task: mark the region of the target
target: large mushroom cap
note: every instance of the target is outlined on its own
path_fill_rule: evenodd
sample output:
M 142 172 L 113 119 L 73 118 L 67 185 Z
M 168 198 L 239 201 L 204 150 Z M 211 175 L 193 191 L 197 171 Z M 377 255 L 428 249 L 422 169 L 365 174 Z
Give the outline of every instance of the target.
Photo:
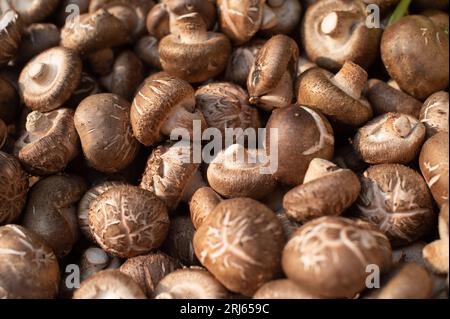
M 449 92 L 441 91 L 430 95 L 424 103 L 420 111 L 420 120 L 425 126 L 427 130 L 427 137 L 430 137 L 434 135 L 439 132 L 449 132 Z
M 19 16 L 16 11 L 9 10 L 1 14 L 3 10 L 0 10 L 0 41 L 1 45 L 0 50 L 0 66 L 6 64 L 13 59 L 17 52 L 22 35 L 22 27 Z
M 46 18 L 53 13 L 59 3 L 59 0 L 10 0 L 6 1 L 1 1 L 0 6 L 1 12 L 9 9 L 17 11 L 25 24 L 29 24 L 43 21 Z

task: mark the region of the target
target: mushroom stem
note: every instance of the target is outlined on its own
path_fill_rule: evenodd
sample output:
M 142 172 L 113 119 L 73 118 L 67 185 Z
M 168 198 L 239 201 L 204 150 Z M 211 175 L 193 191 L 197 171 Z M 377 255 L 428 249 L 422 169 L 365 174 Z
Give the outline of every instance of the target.
M 176 29 L 180 38 L 183 43 L 191 44 L 204 42 L 208 39 L 207 26 L 205 22 L 201 16 L 198 13 L 195 12 L 187 14 L 181 16 L 176 19 Z
M 361 97 L 361 93 L 364 88 L 368 78 L 368 75 L 366 71 L 358 65 L 350 61 L 346 61 L 340 71 L 332 78 L 332 82 L 337 86 L 343 91 L 355 99 L 359 99 Z
M 393 130 L 397 136 L 404 138 L 408 136 L 411 132 L 413 128 L 411 123 L 408 117 L 402 114 L 398 117 L 394 118 L 392 118 L 392 126 Z
M 28 72 L 30 77 L 35 81 L 38 82 L 44 78 L 47 73 L 48 69 L 48 65 L 44 63 L 32 63 Z
M 338 166 L 331 162 L 327 160 L 318 158 L 314 158 L 310 163 L 306 172 L 303 183 L 305 183 L 304 184 L 322 177 L 333 171 L 336 171 L 340 169 Z
M 343 37 L 350 34 L 352 25 L 358 21 L 359 17 L 355 13 L 347 11 L 335 11 L 326 15 L 322 20 L 320 25 L 320 29 L 322 33 L 326 35 L 334 38 L 338 38 Z
M 44 114 L 38 111 L 33 111 L 27 116 L 26 125 L 26 130 L 30 133 L 35 133 L 49 130 L 52 124 L 51 120 L 49 120 L 47 116 Z
M 264 7 L 263 19 L 262 22 L 260 30 L 261 29 L 262 30 L 269 29 L 275 27 L 278 23 L 278 19 L 276 15 L 272 9 L 269 5 L 265 4 Z

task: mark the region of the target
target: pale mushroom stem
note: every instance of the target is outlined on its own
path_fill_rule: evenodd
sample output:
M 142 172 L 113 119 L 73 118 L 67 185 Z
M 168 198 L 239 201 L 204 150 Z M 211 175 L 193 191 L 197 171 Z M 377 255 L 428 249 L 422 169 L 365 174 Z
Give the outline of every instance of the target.
M 331 37 L 336 38 L 344 37 L 349 35 L 351 31 L 351 27 L 356 21 L 357 23 L 358 16 L 354 13 L 346 11 L 335 11 L 326 15 L 322 20 L 320 24 L 320 29 L 322 33 L 326 35 Z
M 400 116 L 394 119 L 392 125 L 393 128 L 396 134 L 400 137 L 404 138 L 410 134 L 413 128 L 411 123 L 409 119 L 406 115 L 400 115 Z
M 28 72 L 28 73 L 32 80 L 39 82 L 46 76 L 48 70 L 48 66 L 44 63 L 32 63 Z
M 278 19 L 276 15 L 273 11 L 271 7 L 269 5 L 265 4 L 264 6 L 263 17 L 262 23 L 260 29 L 263 30 L 269 29 L 275 27 L 278 23 Z
M 191 44 L 204 42 L 208 39 L 207 26 L 205 22 L 201 16 L 198 13 L 195 12 L 187 14 L 181 16 L 176 19 L 176 31 L 177 31 L 181 41 L 184 43 Z
M 303 183 L 307 183 L 309 182 L 317 179 L 324 176 L 333 171 L 339 170 L 340 168 L 338 166 L 331 162 L 327 160 L 318 158 L 314 158 L 310 163 L 306 172 Z
M 368 76 L 366 71 L 358 65 L 350 61 L 346 61 L 341 69 L 332 79 L 333 83 L 337 86 L 342 90 L 355 99 L 359 99 L 368 79 Z
M 38 111 L 32 111 L 27 117 L 26 125 L 26 129 L 29 133 L 33 133 L 42 132 L 49 130 L 52 124 L 52 121 L 44 114 Z

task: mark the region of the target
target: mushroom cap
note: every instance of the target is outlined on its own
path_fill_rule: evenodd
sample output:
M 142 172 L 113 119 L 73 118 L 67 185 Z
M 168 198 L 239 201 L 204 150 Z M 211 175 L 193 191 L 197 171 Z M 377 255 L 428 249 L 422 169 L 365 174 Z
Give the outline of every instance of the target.
M 76 215 L 76 204 L 80 199 L 86 190 L 86 185 L 82 178 L 74 175 L 53 175 L 39 181 L 31 188 L 27 204 L 23 218 L 23 226 L 41 236 L 53 250 L 55 254 L 58 258 L 66 256 L 71 250 L 78 237 L 78 227 Z
M 190 213 L 191 219 L 195 229 L 198 229 L 207 217 L 222 200 L 222 199 L 212 188 L 208 187 L 202 187 L 197 190 L 193 195 L 189 203 Z
M 134 51 L 144 63 L 151 67 L 159 70 L 162 69 L 159 54 L 159 42 L 157 38 L 153 36 L 145 36 L 138 40 L 134 48 Z
M 147 253 L 153 249 L 158 248 L 163 242 L 168 232 L 169 226 L 169 219 L 167 210 L 162 201 L 160 200 L 152 193 L 134 186 L 115 186 L 96 198 L 91 205 L 89 213 L 89 224 L 94 237 L 101 248 L 111 254 L 121 257 L 128 258 Z
M 155 290 L 155 299 L 223 299 L 228 297 L 229 293 L 225 288 L 216 278 L 203 268 L 197 267 L 191 267 L 174 271 L 168 274 L 160 281 Z
M 19 103 L 19 97 L 17 92 L 14 86 L 7 79 L 0 75 L 0 117 L 7 125 L 15 121 L 18 114 L 20 110 Z
M 278 139 L 272 142 L 277 143 L 278 153 L 278 169 L 274 174 L 275 178 L 285 184 L 293 186 L 301 184 L 309 164 L 313 158 L 320 158 L 331 160 L 333 156 L 334 144 L 333 130 L 327 119 L 319 112 L 311 108 L 303 106 L 292 105 L 287 107 L 274 110 L 266 126 L 266 148 L 269 152 L 271 148 L 271 139 L 270 135 L 271 129 L 277 129 Z
M 322 159 L 313 159 L 310 164 L 303 184 L 292 189 L 283 197 L 283 206 L 288 217 L 298 222 L 303 223 L 310 220 L 327 215 L 331 216 L 343 213 L 358 197 L 361 187 L 358 177 L 349 169 L 342 169 L 330 162 Z M 312 170 L 320 170 L 315 178 L 311 179 L 307 178 Z
M 449 92 L 441 91 L 430 95 L 424 103 L 420 111 L 420 115 L 419 120 L 425 125 L 427 132 L 427 136 L 428 138 L 434 135 L 439 132 L 449 132 Z
M 425 142 L 422 148 L 419 158 L 420 169 L 424 178 L 427 183 L 436 202 L 440 206 L 446 201 L 448 200 L 449 188 L 449 137 L 448 132 L 441 132 L 436 134 Z
M 115 269 L 101 271 L 93 275 L 86 280 L 82 282 L 80 288 L 75 291 L 73 298 L 76 299 L 146 299 L 145 295 L 137 283 L 129 276 Z
M 84 155 L 90 165 L 97 170 L 106 173 L 111 173 L 119 171 L 125 168 L 133 161 L 137 154 L 139 149 L 139 144 L 133 135 L 129 116 L 130 112 L 130 103 L 116 94 L 104 93 L 89 96 L 81 102 L 77 108 L 74 116 L 75 126 L 80 138 Z
M 282 208 L 277 211 L 276 210 L 276 215 L 280 222 L 281 222 L 285 235 L 286 239 L 290 239 L 295 230 L 300 226 L 299 224 L 288 217 L 283 208 Z
M 284 248 L 282 261 L 283 269 L 288 278 L 292 280 L 303 288 L 314 294 L 329 298 L 352 298 L 366 287 L 366 267 L 371 264 L 377 265 L 383 273 L 391 265 L 391 247 L 386 236 L 375 230 L 367 223 L 355 221 L 346 218 L 334 216 L 325 216 L 306 223 L 295 232 Z
M 444 71 L 449 69 L 449 40 L 447 35 L 428 17 L 417 15 L 408 15 L 400 19 L 395 23 L 386 28 L 383 34 L 381 45 L 381 57 L 386 68 L 389 74 L 399 85 L 402 90 L 418 99 L 424 100 L 433 93 L 446 88 L 449 83 L 449 72 Z
M 166 7 L 170 15 L 170 27 L 171 33 L 177 33 L 176 23 L 176 19 L 180 16 L 191 13 L 196 12 L 200 15 L 206 24 L 209 31 L 214 28 L 216 24 L 216 5 L 215 7 L 216 0 L 162 0 Z
M 97 94 L 101 92 L 99 85 L 96 78 L 91 75 L 87 73 L 83 72 L 81 75 L 80 83 L 70 98 L 65 104 L 69 108 L 75 109 L 83 100 L 89 96 Z
M 28 186 L 29 184 L 27 175 L 22 168 L 18 160 L 13 156 L 0 151 L 0 225 L 8 224 L 15 220 L 19 215 L 24 207 L 27 196 Z
M 89 64 L 93 72 L 99 75 L 104 76 L 109 75 L 113 71 L 113 67 L 115 60 L 114 53 L 113 49 L 109 48 L 105 48 L 94 52 L 89 54 L 88 57 Z M 109 90 L 111 89 L 107 88 Z
M 1 12 L 6 9 L 11 9 L 17 11 L 24 23 L 27 24 L 35 23 L 44 20 L 54 12 L 59 3 L 59 0 L 10 0 L 6 1 L 3 1 L 0 5 Z
M 246 296 L 252 296 L 258 288 L 278 275 L 280 271 L 281 251 L 285 242 L 283 230 L 280 222 L 272 210 L 264 205 L 249 198 L 236 198 L 222 201 L 205 220 L 200 226 L 194 236 L 193 244 L 195 252 L 201 263 L 229 290 L 240 293 Z
M 353 145 L 360 156 L 364 161 L 371 164 L 394 163 L 406 164 L 412 161 L 418 154 L 425 139 L 426 131 L 425 126 L 416 118 L 410 115 L 398 113 L 387 113 L 377 117 L 359 129 L 354 139 Z
M 435 220 L 431 195 L 425 182 L 421 175 L 414 170 L 402 165 L 396 164 L 381 164 L 370 167 L 366 170 L 361 178 L 361 192 L 355 208 L 355 212 L 358 217 L 374 225 L 388 237 L 394 246 L 398 246 L 408 244 L 413 242 L 429 232 Z
M 146 255 L 130 258 L 120 267 L 120 271 L 131 277 L 141 288 L 148 298 L 155 298 L 155 290 L 158 284 L 165 276 L 179 268 L 180 268 L 178 261 L 167 255 L 161 252 L 157 252 Z
M 39 236 L 21 226 L 15 225 L 8 225 L 0 227 L 0 251 L 11 252 L 0 254 L 0 298 L 5 299 L 45 299 L 54 298 L 57 294 L 60 277 L 60 271 L 57 259 L 50 247 L 45 244 Z
M 19 159 L 26 170 L 34 174 L 41 175 L 45 175 L 55 173 L 62 171 L 71 160 L 74 159 L 79 152 L 79 139 L 74 125 L 73 110 L 64 108 L 62 108 L 46 113 L 42 113 L 38 111 L 31 112 L 27 117 L 26 131 L 18 138 L 15 144 L 14 152 Z
M 253 299 L 321 299 L 321 297 L 304 289 L 291 280 L 287 279 L 279 279 L 277 280 L 269 281 L 258 289 L 253 296 Z
M 82 68 L 82 62 L 76 53 L 69 49 L 61 47 L 54 47 L 43 52 L 34 58 L 23 68 L 18 81 L 20 95 L 27 106 L 33 110 L 44 112 L 52 111 L 62 106 L 70 97 L 77 87 L 80 81 Z
M 0 41 L 1 45 L 0 52 L 0 66 L 6 65 L 9 61 L 13 59 L 17 53 L 22 36 L 22 26 L 20 18 L 17 12 L 9 10 L 1 14 L 2 10 L 0 10 Z
M 283 0 L 279 1 L 266 1 L 263 12 L 264 14 L 262 24 L 259 30 L 265 35 L 284 34 L 288 34 L 292 33 L 299 23 L 302 12 L 302 8 L 301 4 L 299 0 Z
M 147 13 L 146 26 L 147 30 L 150 35 L 155 37 L 159 40 L 166 36 L 170 34 L 170 27 L 169 14 L 166 7 L 165 3 L 158 3 Z

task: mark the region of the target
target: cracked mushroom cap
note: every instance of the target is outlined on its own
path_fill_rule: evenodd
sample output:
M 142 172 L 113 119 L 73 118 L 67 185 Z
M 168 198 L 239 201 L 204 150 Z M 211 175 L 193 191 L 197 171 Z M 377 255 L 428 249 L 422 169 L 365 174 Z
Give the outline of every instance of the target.
M 130 111 L 130 103 L 124 99 L 117 95 L 109 93 L 91 95 L 85 99 L 80 103 L 75 112 L 74 119 L 76 129 L 79 135 L 84 155 L 90 166 L 101 172 L 110 173 L 118 172 L 126 167 L 133 161 L 137 154 L 139 149 L 139 144 L 133 135 L 129 117 Z
M 101 271 L 93 275 L 86 280 L 82 282 L 80 288 L 75 291 L 73 298 L 76 299 L 146 299 L 146 296 L 137 283 L 129 276 L 115 269 Z
M 321 297 L 304 289 L 291 280 L 287 279 L 279 279 L 268 282 L 258 289 L 252 298 L 255 299 L 321 299 Z
M 362 188 L 355 208 L 355 212 L 358 217 L 374 225 L 389 238 L 394 247 L 408 244 L 413 242 L 425 235 L 430 231 L 435 220 L 432 198 L 425 182 L 421 175 L 414 170 L 402 165 L 396 164 L 381 164 L 370 167 L 366 170 L 360 180 Z
M 420 169 L 425 180 L 432 193 L 433 197 L 438 205 L 441 206 L 444 202 L 448 200 L 449 188 L 449 137 L 448 132 L 442 132 L 436 134 L 425 142 L 420 153 L 419 160 Z
M 278 161 L 278 165 L 274 177 L 281 182 L 288 185 L 296 186 L 302 183 L 306 172 L 310 162 L 313 158 L 322 158 L 327 160 L 331 160 L 333 156 L 334 146 L 334 137 L 333 130 L 327 119 L 319 112 L 309 107 L 293 105 L 288 107 L 274 110 L 266 126 L 266 148 L 270 154 L 272 147 L 276 150 L 276 157 Z
M 398 113 L 387 113 L 374 119 L 358 130 L 353 143 L 355 149 L 363 160 L 370 164 L 394 163 L 407 164 L 416 158 L 425 139 L 426 131 L 425 126 L 416 118 L 410 115 Z
M 333 163 L 326 160 L 315 158 L 310 163 L 302 184 L 290 190 L 283 198 L 283 206 L 288 216 L 297 222 L 303 223 L 316 218 L 328 215 L 330 216 L 342 214 L 358 197 L 361 188 L 359 180 L 356 174 L 349 169 L 342 169 Z
M 45 244 L 39 236 L 21 226 L 15 225 L 7 225 L 0 227 L 0 252 L 0 295 L 0 299 L 48 299 L 53 298 L 57 295 L 60 276 L 60 271 L 57 259 L 50 247 Z
M 372 109 L 366 98 L 361 95 L 363 89 L 367 81 L 367 74 L 361 67 L 354 63 L 347 61 L 336 75 L 319 68 L 312 68 L 302 73 L 297 83 L 298 89 L 298 103 L 308 105 L 317 108 L 333 122 L 335 122 L 353 127 L 359 127 L 372 118 Z
M 1 14 L 2 10 L 0 10 L 0 41 L 1 45 L 0 52 L 0 66 L 6 65 L 9 61 L 13 59 L 17 53 L 22 36 L 22 27 L 20 18 L 17 12 L 9 10 Z
M 386 236 L 376 230 L 370 225 L 363 222 L 335 216 L 327 216 L 310 221 L 298 229 L 293 235 L 284 248 L 282 260 L 283 269 L 288 278 L 312 293 L 328 298 L 351 298 L 366 288 L 367 266 L 373 264 L 377 265 L 382 272 L 386 271 L 391 265 L 391 246 Z
M 43 21 L 52 14 L 55 10 L 59 3 L 59 0 L 10 0 L 6 1 L 1 1 L 0 6 L 1 11 L 5 11 L 8 9 L 14 10 L 18 13 L 25 24 L 29 24 Z
M 0 225 L 8 224 L 15 220 L 20 214 L 25 204 L 29 184 L 27 175 L 22 168 L 18 159 L 11 155 L 0 151 Z
M 438 91 L 443 90 L 449 85 L 449 72 L 445 71 L 449 69 L 449 39 L 447 34 L 428 17 L 417 15 L 408 15 L 400 19 L 395 23 L 387 27 L 384 32 L 381 43 L 381 57 L 386 68 L 389 74 L 398 84 L 402 90 L 418 99 L 423 100 L 432 94 Z
M 297 71 L 299 55 L 299 49 L 295 41 L 290 37 L 283 35 L 276 35 L 267 41 L 258 52 L 253 65 L 250 70 L 247 82 L 247 86 L 250 97 L 249 102 L 258 106 L 265 110 L 269 111 L 277 107 L 284 107 L 290 105 L 294 95 L 293 88 Z
M 176 21 L 178 34 L 171 34 L 161 39 L 159 46 L 160 59 L 163 70 L 173 75 L 192 83 L 201 82 L 218 75 L 226 68 L 231 51 L 231 44 L 228 38 L 224 34 L 213 32 L 208 32 L 206 28 L 206 24 L 198 13 L 195 12 L 179 16 Z
M 86 184 L 80 177 L 73 175 L 54 175 L 43 179 L 38 182 L 31 188 L 23 218 L 23 226 L 40 236 L 51 247 L 58 258 L 64 257 L 71 251 L 72 247 L 78 238 L 78 227 L 76 213 L 76 204 L 80 199 L 86 190 Z
M 299 23 L 302 11 L 302 7 L 299 0 L 269 0 L 265 2 L 263 13 L 263 20 L 260 29 L 264 35 L 283 34 L 288 34 L 292 33 Z
M 174 271 L 167 275 L 160 281 L 155 290 L 155 299 L 222 299 L 229 298 L 229 294 L 225 287 L 205 269 L 198 267 L 191 267 Z
M 91 205 L 89 213 L 89 224 L 93 235 L 100 247 L 109 253 L 119 257 L 128 258 L 147 253 L 153 249 L 158 248 L 163 242 L 169 230 L 169 219 L 167 210 L 162 201 L 160 200 L 152 193 L 134 186 L 115 186 L 96 198 Z
M 212 188 L 208 187 L 202 187 L 197 190 L 193 195 L 189 203 L 190 213 L 191 219 L 195 229 L 198 229 L 207 217 L 222 200 L 219 194 L 216 193 Z
M 46 112 L 54 110 L 60 107 L 68 100 L 75 90 L 80 82 L 82 67 L 82 62 L 76 53 L 69 49 L 61 47 L 54 47 L 43 52 L 34 58 L 23 68 L 18 81 L 20 95 L 27 106 L 33 110 L 42 112 Z
M 369 13 L 366 10 L 366 5 L 360 1 L 332 0 L 326 0 L 324 1 L 319 1 L 309 7 L 306 11 L 302 22 L 301 33 L 303 46 L 310 60 L 320 66 L 331 71 L 336 71 L 340 69 L 346 61 L 351 61 L 367 69 L 375 59 L 377 55 L 381 32 L 381 28 L 367 28 L 366 21 Z
M 64 108 L 62 108 L 46 113 L 42 113 L 38 111 L 34 111 L 28 114 L 26 122 L 26 130 L 17 140 L 14 148 L 14 152 L 24 166 L 26 170 L 34 174 L 41 175 L 53 174 L 62 171 L 72 159 L 76 157 L 79 152 L 79 139 L 74 124 L 73 110 Z
M 444 91 L 440 91 L 431 95 L 424 103 L 420 111 L 420 115 L 419 119 L 425 126 L 427 130 L 427 137 L 429 138 L 437 133 L 442 132 L 449 132 L 449 93 Z
M 249 198 L 236 198 L 222 201 L 204 221 L 195 234 L 193 242 L 195 252 L 201 263 L 229 290 L 247 296 L 251 296 L 264 284 L 280 274 L 281 251 L 285 243 L 283 228 L 275 213 L 263 204 Z
M 147 13 L 146 26 L 147 30 L 150 35 L 155 37 L 159 40 L 170 34 L 170 20 L 169 13 L 165 4 L 163 3 L 158 3 Z

